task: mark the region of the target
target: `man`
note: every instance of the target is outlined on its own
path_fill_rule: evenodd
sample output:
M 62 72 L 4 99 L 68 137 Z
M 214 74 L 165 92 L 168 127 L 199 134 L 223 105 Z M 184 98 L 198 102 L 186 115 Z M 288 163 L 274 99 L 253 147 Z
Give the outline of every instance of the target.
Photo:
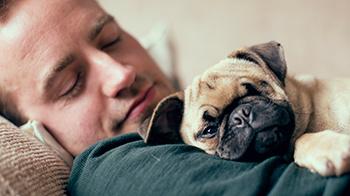
M 114 18 L 105 12 L 95 0 L 30 0 L 20 1 L 2 0 L 0 4 L 1 8 L 0 37 L 0 90 L 2 115 L 19 125 L 30 119 L 41 121 L 62 146 L 75 156 L 91 145 L 102 139 L 125 133 L 136 131 L 144 120 L 148 117 L 158 101 L 172 91 L 172 87 L 155 63 L 135 39 L 120 27 Z

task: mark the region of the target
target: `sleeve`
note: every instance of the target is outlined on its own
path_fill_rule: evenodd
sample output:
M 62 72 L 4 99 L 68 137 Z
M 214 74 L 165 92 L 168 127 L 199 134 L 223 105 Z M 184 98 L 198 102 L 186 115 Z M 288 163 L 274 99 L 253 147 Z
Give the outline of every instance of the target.
M 150 146 L 145 144 L 136 134 L 128 134 L 103 141 L 91 147 L 75 159 L 68 186 L 68 192 L 72 195 L 143 195 L 161 196 L 168 195 L 263 195 L 343 195 L 350 192 L 350 174 L 339 177 L 322 177 L 292 163 L 285 162 L 282 157 L 272 157 L 261 162 L 238 162 L 223 160 L 211 155 L 206 154 L 197 148 L 183 144 Z

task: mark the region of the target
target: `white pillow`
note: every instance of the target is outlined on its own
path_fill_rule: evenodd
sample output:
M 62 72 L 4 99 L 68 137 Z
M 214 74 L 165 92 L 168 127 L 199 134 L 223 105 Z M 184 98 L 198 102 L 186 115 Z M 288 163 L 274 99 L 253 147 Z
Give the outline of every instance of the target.
M 168 78 L 173 81 L 177 78 L 175 70 L 175 59 L 174 50 L 173 52 L 174 47 L 171 43 L 168 26 L 164 23 L 159 23 L 151 29 L 151 31 L 145 36 L 139 39 L 139 41 L 143 47 L 144 47 L 157 63 Z

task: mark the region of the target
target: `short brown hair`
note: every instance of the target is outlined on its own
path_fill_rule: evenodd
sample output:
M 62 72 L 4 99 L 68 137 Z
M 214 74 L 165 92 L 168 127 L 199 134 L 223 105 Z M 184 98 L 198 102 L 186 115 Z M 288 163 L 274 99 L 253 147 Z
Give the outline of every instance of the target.
M 16 125 L 19 126 L 25 123 L 25 119 L 20 113 L 17 107 L 16 106 L 12 96 L 5 90 L 6 84 L 0 84 L 0 115 L 1 115 Z M 15 1 L 13 0 L 0 0 L 0 22 L 4 22 L 8 19 L 9 11 L 11 4 Z
M 6 91 L 4 87 L 4 84 L 0 84 L 0 115 L 4 117 L 16 125 L 19 126 L 24 123 L 24 121 L 16 107 L 13 100 L 11 100 L 11 96 Z M 2 22 L 6 20 L 8 16 L 9 12 L 9 7 L 13 0 L 0 0 L 0 22 Z
M 8 16 L 9 12 L 9 10 L 10 4 L 14 1 L 12 0 L 0 0 L 0 21 L 2 22 L 6 20 Z
M 21 126 L 22 125 L 26 122 L 26 118 L 23 117 L 18 109 L 18 108 L 15 103 L 15 101 L 11 95 L 11 94 L 7 92 L 5 88 L 2 86 L 0 86 L 0 115 L 4 117 L 8 120 L 10 121 L 17 126 Z

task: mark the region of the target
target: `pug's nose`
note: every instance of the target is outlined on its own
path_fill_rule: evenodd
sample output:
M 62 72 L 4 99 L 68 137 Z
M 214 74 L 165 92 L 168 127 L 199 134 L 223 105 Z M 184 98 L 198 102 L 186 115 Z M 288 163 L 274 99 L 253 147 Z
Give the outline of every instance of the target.
M 242 108 L 241 106 L 237 112 L 237 110 L 233 112 L 230 116 L 229 120 L 234 123 L 232 124 L 237 127 L 242 127 L 246 126 L 247 123 L 250 124 L 252 120 L 252 116 L 251 113 L 252 107 L 248 105 L 244 105 Z

